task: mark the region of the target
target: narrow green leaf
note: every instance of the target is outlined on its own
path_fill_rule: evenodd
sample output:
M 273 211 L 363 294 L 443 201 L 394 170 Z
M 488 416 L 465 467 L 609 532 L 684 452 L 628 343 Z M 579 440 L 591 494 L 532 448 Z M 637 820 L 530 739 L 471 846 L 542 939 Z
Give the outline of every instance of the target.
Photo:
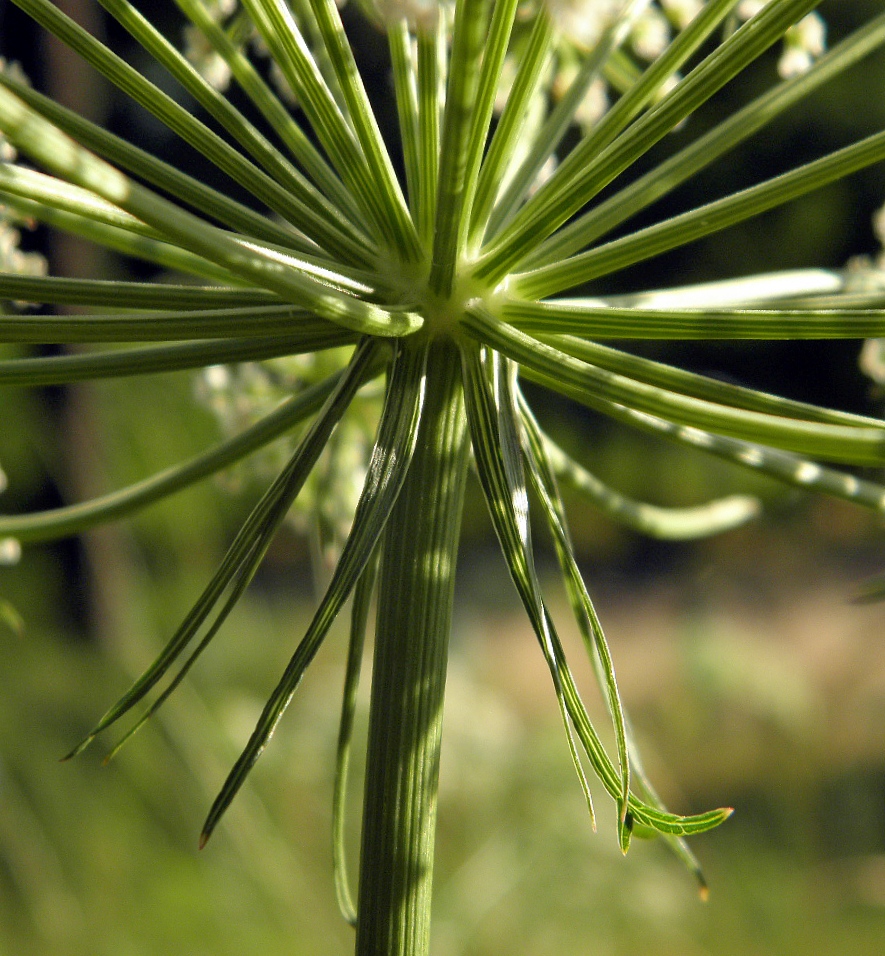
M 133 181 L 111 166 L 73 142 L 6 89 L 0 87 L 0 128 L 14 144 L 53 172 L 95 193 L 152 226 L 172 241 L 265 288 L 278 292 L 294 303 L 315 311 L 319 315 L 361 332 L 383 335 L 403 335 L 421 326 L 421 317 L 402 311 L 390 312 L 372 304 L 344 295 L 298 268 L 297 261 L 266 248 L 240 241 Z
M 490 111 L 477 110 L 477 97 L 480 87 L 481 68 L 488 27 L 490 0 L 457 0 L 445 102 L 437 192 L 436 219 L 429 286 L 439 295 L 448 296 L 452 290 L 466 232 L 469 209 L 464 205 L 468 199 L 469 180 L 476 170 L 468 170 L 468 159 L 477 163 L 480 157 L 478 149 L 471 157 L 471 145 L 484 143 Z M 476 124 L 485 124 L 481 131 L 473 133 Z
M 413 453 L 423 406 L 426 357 L 426 345 L 410 348 L 408 343 L 398 343 L 374 450 L 361 496 L 354 517 L 352 529 L 324 596 L 305 634 L 266 704 L 250 739 L 229 775 L 208 814 L 199 845 L 204 845 L 260 755 L 287 707 L 306 669 L 318 650 L 329 628 L 370 560 L 401 487 Z
M 361 668 L 369 613 L 377 575 L 378 562 L 376 553 L 363 571 L 355 587 L 351 618 L 349 646 L 345 674 L 340 725 L 336 753 L 336 768 L 332 804 L 333 860 L 333 877 L 339 909 L 345 921 L 355 927 L 357 920 L 357 911 L 351 894 L 348 873 L 345 832 L 347 787 L 351 745 Z
M 330 333 L 319 338 L 305 337 L 273 337 L 227 340 L 213 340 L 172 345 L 35 358 L 20 358 L 0 361 L 0 386 L 19 386 L 32 387 L 65 384 L 73 382 L 166 372 L 205 367 L 211 365 L 258 361 L 275 357 L 300 354 L 353 343 L 355 336 L 337 333 L 337 327 Z
M 844 72 L 885 43 L 885 13 L 863 26 L 815 62 L 810 69 L 781 83 L 726 119 L 716 127 L 592 209 L 556 233 L 526 258 L 525 266 L 533 268 L 554 262 L 578 251 L 667 194 L 766 126 L 787 109 L 806 100 L 818 87 Z
M 77 534 L 103 523 L 130 515 L 145 507 L 228 467 L 284 434 L 321 408 L 338 383 L 338 375 L 304 391 L 301 395 L 286 400 L 280 407 L 237 435 L 220 443 L 211 449 L 124 488 L 86 502 L 20 516 L 0 516 L 0 537 L 10 536 L 25 542 L 52 540 Z
M 402 146 L 410 213 L 421 239 L 427 239 L 418 224 L 418 212 L 421 188 L 421 159 L 420 126 L 417 85 L 417 66 L 412 47 L 412 38 L 405 18 L 389 27 L 387 31 L 398 116 L 400 137 Z
M 637 532 L 656 538 L 668 540 L 686 540 L 718 534 L 739 526 L 758 516 L 762 510 L 758 499 L 743 495 L 734 495 L 712 501 L 704 505 L 684 508 L 665 508 L 632 499 L 617 492 L 571 458 L 544 433 L 541 437 L 545 454 L 557 479 L 584 495 L 610 517 Z
M 790 26 L 818 4 L 821 0 L 782 0 L 765 7 L 751 20 L 714 50 L 655 107 L 639 119 L 600 153 L 581 165 L 570 157 L 554 176 L 520 211 L 489 247 L 477 267 L 476 276 L 493 284 L 514 268 L 528 253 L 577 212 L 615 178 L 782 36 Z M 726 0 L 717 0 L 706 5 L 695 21 L 721 12 Z M 684 37 L 698 27 L 691 23 L 674 42 L 688 44 Z
M 111 81 L 159 119 L 243 187 L 288 221 L 312 236 L 317 229 L 325 242 L 332 243 L 338 253 L 348 256 L 348 261 L 364 265 L 371 262 L 370 248 L 356 237 L 330 233 L 330 225 L 339 217 L 333 207 L 328 207 L 327 216 L 312 212 L 304 205 L 305 189 L 301 188 L 302 197 L 293 196 L 293 183 L 287 180 L 285 187 L 252 163 L 155 85 L 150 82 L 46 0 L 13 0 L 46 29 L 68 45 Z M 203 81 L 179 54 L 161 39 L 152 26 L 139 17 L 125 15 L 125 6 L 117 0 L 105 0 L 105 4 L 115 6 L 115 14 L 125 19 L 127 27 L 137 30 L 139 40 L 150 45 L 152 54 L 162 57 L 165 65 L 176 70 L 179 79 L 191 78 L 190 86 Z M 274 151 L 266 143 L 261 154 L 267 162 Z M 214 112 L 219 113 L 220 96 L 213 99 Z M 230 109 L 224 108 L 225 119 L 230 123 L 233 118 Z M 243 133 L 241 122 L 237 128 Z
M 528 498 L 522 472 L 522 457 L 507 378 L 513 373 L 497 354 L 474 347 L 463 348 L 465 399 L 475 461 L 488 508 L 513 582 L 531 622 L 550 671 L 573 764 L 584 794 L 595 830 L 595 815 L 591 793 L 574 739 L 571 721 L 576 720 L 571 711 L 577 706 L 586 718 L 586 713 L 579 699 L 568 701 L 564 690 L 565 674 L 567 669 L 553 622 L 547 611 L 534 567 L 528 512 Z M 588 755 L 599 773 L 598 754 L 588 749 Z
M 379 198 L 383 204 L 390 232 L 395 239 L 399 253 L 405 261 L 418 260 L 420 250 L 416 232 L 391 161 L 379 129 L 334 0 L 308 0 L 320 35 L 348 110 L 348 114 L 359 142 Z
M 761 473 L 806 491 L 829 495 L 880 512 L 885 512 L 885 486 L 857 477 L 852 474 L 825 467 L 816 462 L 750 441 L 745 441 L 709 432 L 699 428 L 687 428 L 653 415 L 613 403 L 600 402 L 600 410 L 612 418 L 651 434 L 667 438 L 687 447 L 709 453 L 738 465 Z
M 512 287 L 514 294 L 530 299 L 550 296 L 635 264 L 719 231 L 784 204 L 869 166 L 885 161 L 885 133 L 878 133 L 808 164 L 754 186 L 575 256 L 562 262 L 535 269 L 514 278 Z
M 885 463 L 885 422 L 877 427 L 852 426 L 812 422 L 722 405 L 687 396 L 614 373 L 574 358 L 497 321 L 480 306 L 467 311 L 462 326 L 466 331 L 519 363 L 528 377 L 587 406 L 607 413 L 613 403 L 622 405 L 641 413 L 666 418 L 690 434 L 692 428 L 713 432 L 818 458 L 863 465 Z
M 73 213 L 0 190 L 0 202 L 18 215 L 28 220 L 33 220 L 88 240 L 119 254 L 157 265 L 163 268 L 228 285 L 236 285 L 240 280 L 228 271 L 200 257 L 151 235 L 154 231 L 146 226 L 140 231 L 127 227 L 123 228 L 100 221 L 96 218 Z
M 241 528 L 213 577 L 178 629 L 155 660 L 115 705 L 106 712 L 87 736 L 67 757 L 72 757 L 82 752 L 98 734 L 115 722 L 135 705 L 160 681 L 198 632 L 228 588 L 232 586 L 231 598 L 222 607 L 196 651 L 185 663 L 181 673 L 171 682 L 175 686 L 214 634 L 251 578 L 273 535 L 304 483 L 326 443 L 327 439 L 375 361 L 377 345 L 365 341 L 357 350 L 346 373 L 339 379 L 320 413 L 306 433 L 286 467 L 262 497 Z
M 470 246 L 477 249 L 481 245 L 497 195 L 507 174 L 528 116 L 531 102 L 536 95 L 554 36 L 554 26 L 543 6 L 536 17 L 527 47 L 519 59 L 516 76 L 489 146 L 475 189 L 475 201 L 471 209 Z M 495 88 L 487 94 L 492 97 L 490 108 L 494 105 Z M 495 75 L 496 86 L 500 71 L 500 64 Z M 495 9 L 496 15 L 502 4 L 498 3 Z M 506 51 L 505 46 L 501 51 L 501 59 Z
M 556 336 L 549 339 L 551 345 L 581 360 L 646 383 L 715 403 L 806 421 L 861 427 L 883 427 L 881 419 L 849 413 L 789 399 L 740 386 L 633 355 L 618 349 L 566 336 Z
M 651 0 L 628 0 L 621 12 L 610 24 L 584 59 L 579 71 L 566 92 L 553 109 L 531 144 L 527 155 L 513 175 L 508 185 L 496 202 L 488 224 L 488 233 L 494 237 L 504 224 L 514 214 L 534 183 L 545 164 L 554 154 L 574 121 L 574 117 L 591 85 L 613 55 L 626 40 L 637 19 L 643 14 Z
M 44 316 L 40 315 L 0 314 L 0 340 L 7 343 L 67 343 L 196 340 L 223 337 L 233 339 L 275 335 L 287 339 L 294 333 L 305 340 L 334 341 L 336 326 L 299 309 L 283 305 L 254 306 L 113 314 Z M 48 293 L 40 300 L 66 304 L 101 303 L 105 294 L 107 304 L 119 306 L 121 299 L 133 305 L 151 303 L 158 307 L 161 301 L 175 300 L 181 295 L 185 305 L 199 303 L 204 290 L 149 284 L 141 288 L 135 284 L 80 280 L 51 280 L 22 283 L 22 291 L 46 289 Z M 205 290 L 209 300 L 243 302 L 245 297 L 224 295 L 231 290 L 219 289 L 216 297 L 212 288 Z M 0 292 L 16 288 L 8 276 L 0 276 Z M 353 334 L 341 329 L 342 337 L 352 340 Z M 193 290 L 197 295 L 186 295 Z
M 365 265 L 372 262 L 371 248 L 365 236 L 343 217 L 340 211 L 282 156 L 281 152 L 220 92 L 212 87 L 174 46 L 140 13 L 126 0 L 99 0 L 103 7 L 197 100 L 252 156 L 280 186 L 290 194 L 291 206 L 286 218 L 323 248 L 354 264 Z
M 536 16 L 533 40 L 539 31 L 543 36 L 530 45 L 526 58 L 521 61 L 516 80 L 487 152 L 485 148 L 503 67 L 517 10 L 518 0 L 498 0 L 493 5 L 473 110 L 475 115 L 470 130 L 465 159 L 464 209 L 458 231 L 457 248 L 463 249 L 471 232 L 482 230 L 472 225 L 478 213 L 473 204 L 480 201 L 482 177 L 489 178 L 489 171 L 505 171 L 512 141 L 521 123 L 526 100 L 515 102 L 522 75 L 526 70 L 526 59 L 533 58 L 528 70 L 537 75 L 550 43 L 552 28 L 546 11 L 542 6 Z M 487 213 L 480 212 L 482 229 L 487 219 Z M 497 183 L 486 187 L 488 191 L 497 189 Z
M 287 4 L 282 0 L 243 0 L 243 5 L 269 48 L 274 59 L 294 91 L 314 131 L 334 166 L 375 232 L 393 248 L 397 248 L 396 236 L 391 233 L 392 225 L 386 203 L 369 172 L 369 166 L 348 118 L 344 116 L 326 82 Z
M 235 79 L 306 172 L 329 199 L 355 224 L 360 224 L 362 214 L 349 193 L 280 99 L 263 79 L 242 48 L 237 46 L 213 18 L 202 0 L 175 0 L 180 9 L 204 35 L 211 46 L 227 63 Z
M 445 94 L 443 84 L 447 62 L 445 55 L 444 18 L 438 17 L 433 30 L 419 29 L 417 37 L 419 144 L 419 172 L 415 219 L 419 234 L 429 249 L 432 245 L 434 224 L 436 215 L 440 146 L 440 129 Z
M 532 335 L 570 334 L 589 339 L 731 340 L 842 339 L 885 336 L 885 310 L 831 309 L 824 310 L 794 309 L 788 306 L 778 309 L 746 308 L 730 309 L 717 306 L 689 309 L 618 308 L 593 300 L 558 300 L 531 302 L 512 299 L 502 304 L 500 314 L 506 322 Z
M 552 535 L 558 560 L 574 615 L 591 658 L 595 657 L 599 665 L 600 686 L 613 722 L 621 774 L 621 790 L 618 798 L 619 814 L 619 839 L 622 851 L 626 854 L 630 840 L 630 829 L 626 824 L 628 801 L 630 793 L 630 760 L 627 741 L 625 717 L 619 693 L 611 654 L 600 622 L 577 565 L 571 540 L 567 528 L 567 520 L 551 462 L 547 456 L 542 433 L 526 403 L 522 401 L 519 406 L 523 427 L 525 455 L 534 489 L 542 505 L 547 525 Z
M 305 251 L 315 247 L 288 225 L 281 224 L 225 195 L 105 130 L 29 87 L 0 69 L 0 85 L 14 93 L 38 113 L 82 145 L 115 165 L 173 196 L 184 204 L 246 235 Z

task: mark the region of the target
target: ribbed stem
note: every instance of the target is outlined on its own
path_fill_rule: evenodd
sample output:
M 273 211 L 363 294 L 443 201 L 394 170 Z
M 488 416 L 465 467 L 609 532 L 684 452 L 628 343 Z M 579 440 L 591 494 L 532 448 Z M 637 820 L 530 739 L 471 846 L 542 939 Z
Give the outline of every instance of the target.
M 430 908 L 442 715 L 455 569 L 467 462 L 467 438 L 458 352 L 453 343 L 440 341 L 432 347 L 428 362 L 425 413 L 413 462 L 385 532 L 372 685 L 356 945 L 356 956 L 425 956 L 429 951 Z

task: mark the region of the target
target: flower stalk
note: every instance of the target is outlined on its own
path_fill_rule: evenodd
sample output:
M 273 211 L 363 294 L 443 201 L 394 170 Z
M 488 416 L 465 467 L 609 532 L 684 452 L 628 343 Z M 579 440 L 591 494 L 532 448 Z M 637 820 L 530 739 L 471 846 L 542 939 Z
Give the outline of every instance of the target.
M 444 339 L 430 346 L 427 365 L 427 397 L 416 451 L 405 484 L 386 528 L 380 574 L 363 819 L 356 950 L 357 956 L 422 956 L 429 951 L 430 911 L 444 691 L 468 448 L 458 349 Z

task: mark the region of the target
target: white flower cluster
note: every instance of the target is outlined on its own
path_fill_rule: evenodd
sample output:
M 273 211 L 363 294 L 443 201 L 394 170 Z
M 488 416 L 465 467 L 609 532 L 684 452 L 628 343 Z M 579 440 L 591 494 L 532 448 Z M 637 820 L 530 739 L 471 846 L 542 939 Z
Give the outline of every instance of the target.
M 785 36 L 783 50 L 778 66 L 779 73 L 784 79 L 806 72 L 817 58 L 826 51 L 826 24 L 817 12 L 811 12 L 792 27 Z M 759 13 L 772 0 L 742 0 L 737 9 L 737 14 L 740 19 L 747 20 Z
M 372 5 L 373 9 L 381 23 L 386 26 L 391 26 L 405 19 L 411 30 L 430 30 L 436 27 L 441 13 L 447 14 L 452 6 L 450 2 L 443 0 L 373 0 Z
M 231 77 L 231 69 L 227 62 L 211 45 L 203 32 L 194 25 L 186 25 L 183 34 L 185 56 L 210 85 L 221 92 L 228 88 Z M 215 23 L 222 26 L 238 9 L 238 0 L 207 0 L 204 4 L 206 11 Z
M 21 558 L 21 546 L 16 538 L 0 538 L 0 565 L 8 565 L 16 563 Z M 6 475 L 0 466 L 0 494 L 4 491 L 8 484 Z
M 874 291 L 881 293 L 885 287 L 885 205 L 873 215 L 873 230 L 882 248 L 878 256 L 871 260 L 865 257 L 849 262 L 849 272 L 854 273 L 850 277 L 853 289 L 861 293 Z M 874 382 L 879 386 L 885 386 L 885 338 L 866 339 L 861 351 L 859 361 L 861 370 Z

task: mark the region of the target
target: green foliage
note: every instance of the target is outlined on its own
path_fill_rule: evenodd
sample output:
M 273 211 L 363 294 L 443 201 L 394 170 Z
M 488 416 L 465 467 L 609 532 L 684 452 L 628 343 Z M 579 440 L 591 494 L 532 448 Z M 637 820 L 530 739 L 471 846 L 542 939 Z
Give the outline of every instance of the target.
M 381 387 L 383 402 L 358 501 L 322 597 L 209 812 L 201 842 L 213 831 L 262 753 L 340 611 L 355 589 L 365 610 L 377 561 L 379 604 L 357 929 L 357 953 L 426 953 L 440 732 L 456 555 L 469 447 L 503 556 L 549 671 L 575 770 L 593 814 L 586 763 L 615 801 L 619 847 L 626 853 L 633 835 L 663 834 L 705 888 L 704 877 L 684 838 L 717 827 L 730 809 L 676 815 L 664 807 L 641 766 L 602 627 L 580 573 L 557 481 L 563 479 L 612 518 L 661 537 L 694 537 L 734 527 L 759 514 L 755 499 L 732 497 L 675 510 L 645 504 L 608 487 L 544 434 L 520 388 L 523 378 L 604 416 L 769 477 L 882 513 L 885 487 L 854 470 L 885 464 L 885 422 L 725 384 L 603 344 L 598 340 L 839 339 L 885 335 L 881 272 L 873 265 L 852 271 L 800 269 L 625 296 L 602 295 L 600 281 L 793 201 L 885 160 L 885 133 L 878 132 L 723 198 L 623 234 L 614 231 L 885 43 L 885 16 L 878 14 L 823 55 L 802 45 L 816 0 L 771 0 L 748 19 L 737 0 L 709 0 L 682 21 L 672 5 L 633 0 L 605 18 L 592 3 L 581 14 L 600 21 L 591 43 L 562 3 L 534 4 L 520 27 L 516 1 L 365 5 L 389 41 L 405 181 L 400 181 L 338 9 L 331 0 L 244 0 L 237 13 L 182 0 L 180 7 L 274 133 L 271 140 L 126 0 L 100 2 L 229 135 L 224 138 L 46 0 L 13 1 L 233 180 L 266 214 L 209 187 L 35 93 L 15 70 L 0 71 L 0 133 L 44 174 L 7 161 L 0 175 L 0 196 L 15 221 L 33 219 L 174 272 L 180 280 L 161 284 L 47 277 L 22 261 L 0 273 L 0 293 L 11 301 L 84 306 L 90 311 L 51 317 L 12 309 L 0 317 L 2 343 L 99 344 L 75 355 L 0 360 L 0 386 L 66 384 L 306 354 L 353 345 L 342 365 L 318 363 L 315 375 L 234 437 L 109 495 L 31 516 L 0 518 L 0 540 L 33 541 L 69 535 L 131 513 L 232 465 L 305 422 L 287 463 L 250 512 L 200 596 L 155 658 L 70 755 L 74 756 L 153 692 L 155 696 L 124 741 L 167 701 L 241 601 L 310 474 L 317 474 L 361 390 Z M 760 57 L 781 43 L 802 68 L 630 183 L 620 179 Z M 531 514 L 551 535 L 570 610 L 596 674 L 614 742 L 614 759 L 579 693 L 535 558 Z M 253 34 L 265 45 L 299 110 L 291 112 L 246 55 Z M 628 47 L 656 15 L 669 38 L 646 66 Z M 346 918 L 354 919 L 343 868 L 342 781 L 336 801 L 336 885 Z M 606 80 L 622 94 L 592 122 L 578 116 L 592 85 Z M 580 60 L 571 90 L 557 91 L 557 67 Z M 357 670 L 353 653 L 344 723 L 352 710 Z M 352 639 L 360 648 L 366 622 L 355 614 Z M 347 776 L 346 732 L 337 767 Z

